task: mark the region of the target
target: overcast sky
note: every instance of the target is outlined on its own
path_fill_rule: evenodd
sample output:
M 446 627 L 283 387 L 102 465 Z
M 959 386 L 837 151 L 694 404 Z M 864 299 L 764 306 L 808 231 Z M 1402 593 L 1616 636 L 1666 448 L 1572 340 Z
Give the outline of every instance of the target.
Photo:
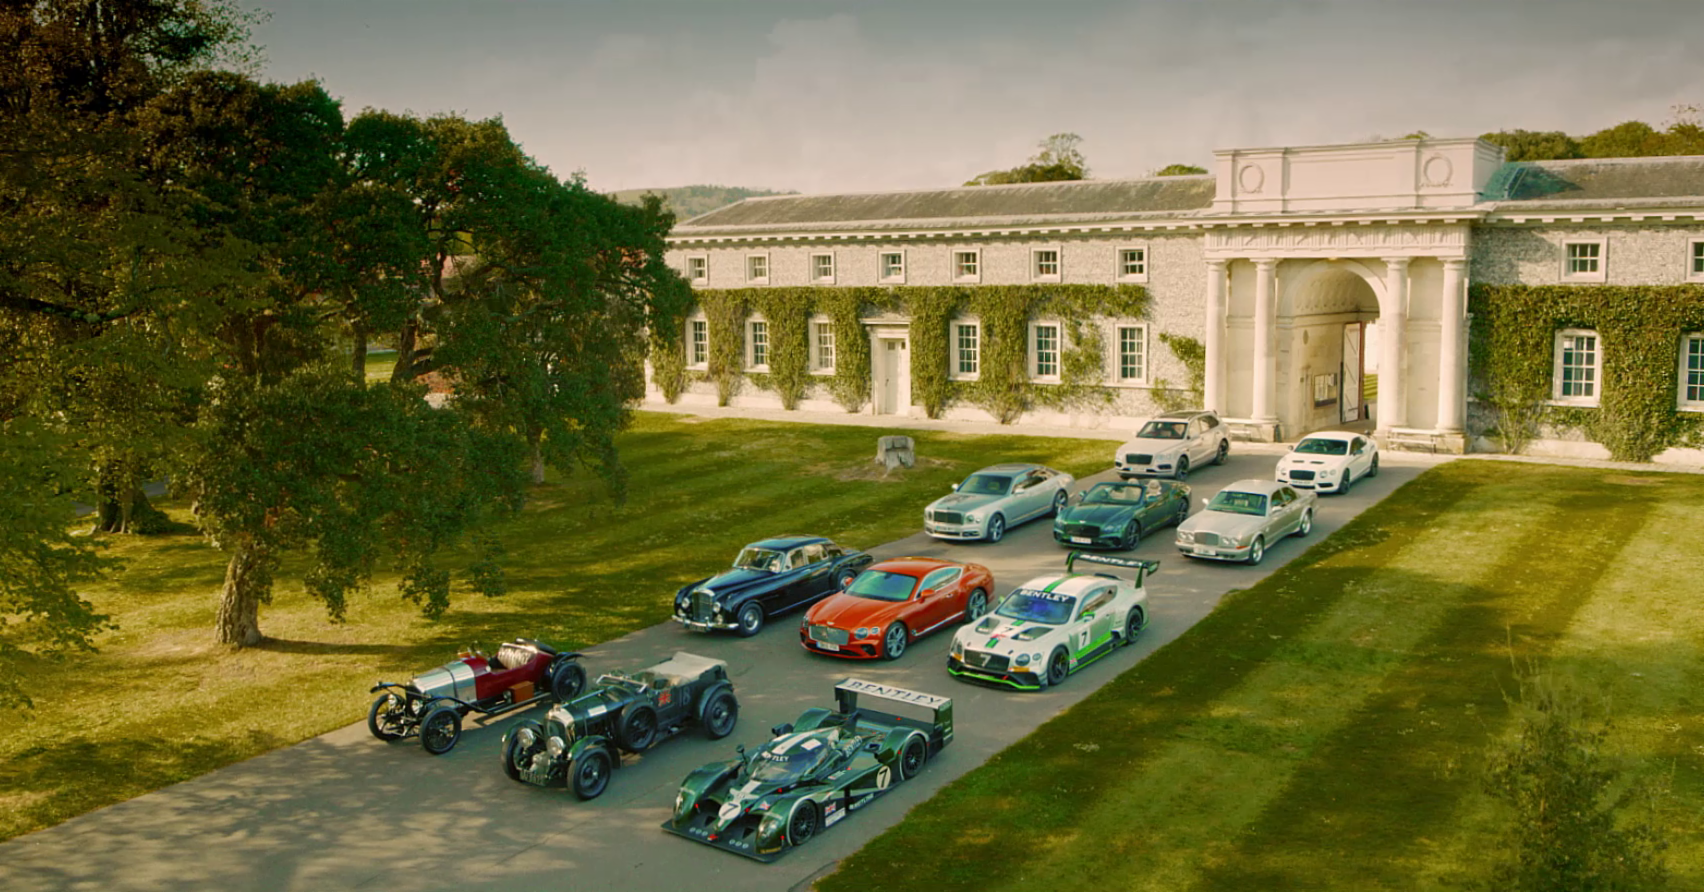
M 863 191 L 956 185 L 982 171 L 1021 164 L 1049 133 L 1076 132 L 1094 177 L 1139 177 L 1174 161 L 1209 166 L 1215 148 L 1321 144 L 1397 137 L 1420 128 L 1436 136 L 1470 136 L 1497 129 L 1559 129 L 1579 136 L 1629 119 L 1664 126 L 1676 104 L 1704 104 L 1704 2 L 1685 0 L 919 0 L 265 0 L 245 0 L 271 15 L 255 32 L 270 81 L 320 80 L 351 117 L 364 108 L 502 118 L 526 152 L 561 176 L 583 170 L 593 188 L 609 190 L 705 183 L 810 192 Z

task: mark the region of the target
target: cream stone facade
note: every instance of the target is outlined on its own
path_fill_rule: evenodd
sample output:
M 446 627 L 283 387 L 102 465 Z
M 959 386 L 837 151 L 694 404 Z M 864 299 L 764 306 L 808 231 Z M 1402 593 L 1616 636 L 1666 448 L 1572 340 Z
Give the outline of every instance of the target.
M 1090 413 L 1033 412 L 1019 422 L 1132 430 L 1158 409 L 1154 389 L 1184 387 L 1190 372 L 1159 340 L 1162 333 L 1194 339 L 1206 347 L 1203 401 L 1247 440 L 1293 439 L 1307 431 L 1344 426 L 1371 428 L 1387 447 L 1461 452 L 1475 445 L 1469 426 L 1467 289 L 1470 282 L 1664 284 L 1704 280 L 1704 158 L 1505 163 L 1502 148 L 1476 139 L 1424 139 L 1351 145 L 1222 150 L 1208 176 L 1038 184 L 837 196 L 792 196 L 751 199 L 682 223 L 670 238 L 669 260 L 703 288 L 1139 283 L 1152 297 L 1145 319 L 1088 319 L 1101 328 L 1111 405 Z M 923 414 L 910 396 L 910 319 L 887 316 L 866 319 L 872 358 L 872 394 L 861 411 L 904 416 Z M 1138 380 L 1119 380 L 1120 347 L 1141 352 L 1145 369 Z M 775 397 L 747 387 L 735 404 L 780 406 Z M 846 411 L 819 392 L 800 405 L 802 411 Z M 960 404 L 946 410 L 947 419 L 989 420 L 981 409 Z M 689 404 L 716 400 L 712 387 L 696 383 L 680 399 Z M 1367 381 L 1376 375 L 1376 397 L 1363 400 Z

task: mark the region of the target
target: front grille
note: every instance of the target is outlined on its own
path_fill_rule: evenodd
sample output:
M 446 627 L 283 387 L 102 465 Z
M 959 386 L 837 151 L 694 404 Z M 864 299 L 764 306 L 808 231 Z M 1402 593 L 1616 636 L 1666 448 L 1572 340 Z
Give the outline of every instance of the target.
M 1063 535 L 1070 537 L 1082 537 L 1093 538 L 1099 536 L 1100 530 L 1098 526 L 1089 524 L 1065 524 L 1063 527 Z
M 700 591 L 696 591 L 691 594 L 690 615 L 691 619 L 697 622 L 711 622 L 715 605 L 714 595 Z
M 815 640 L 838 645 L 845 645 L 849 643 L 850 634 L 847 630 L 825 625 L 812 624 L 809 628 L 810 637 Z
M 1127 464 L 1136 465 L 1146 465 L 1152 463 L 1152 454 L 1129 453 L 1125 457 Z
M 964 523 L 962 512 L 940 511 L 932 511 L 929 519 L 937 523 L 952 524 L 960 524 Z
M 1218 534 L 1209 532 L 1197 532 L 1195 535 L 1195 544 L 1202 545 L 1216 546 L 1220 544 L 1220 537 Z
M 975 651 L 965 651 L 964 662 L 967 666 L 1003 672 L 1007 670 L 1010 661 L 1007 657 L 990 653 Z
M 520 769 L 519 773 L 522 780 L 527 783 L 539 786 L 548 786 L 552 784 L 554 771 L 547 762 L 543 768 L 536 767 L 545 760 L 534 760 L 531 767 Z
M 1310 470 L 1292 470 L 1289 476 L 1292 481 L 1314 481 L 1316 473 Z

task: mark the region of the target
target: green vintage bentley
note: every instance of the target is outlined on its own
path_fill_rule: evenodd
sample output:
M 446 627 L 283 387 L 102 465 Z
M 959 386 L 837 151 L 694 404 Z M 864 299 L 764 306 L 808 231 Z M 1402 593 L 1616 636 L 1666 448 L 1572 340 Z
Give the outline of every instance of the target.
M 1160 527 L 1179 524 L 1188 516 L 1190 487 L 1181 483 L 1151 479 L 1137 482 L 1104 482 L 1073 496 L 1054 519 L 1054 539 L 1069 548 L 1104 547 L 1127 549 L 1135 548 L 1145 534 Z
M 740 746 L 735 759 L 708 764 L 691 773 L 681 784 L 672 818 L 661 826 L 671 833 L 764 862 L 776 861 L 787 848 L 798 846 L 915 774 L 953 738 L 951 699 L 856 679 L 846 679 L 836 686 L 836 709 L 807 709 L 796 722 L 774 727 L 772 740 L 750 755 Z M 868 707 L 869 699 L 931 716 L 924 720 Z

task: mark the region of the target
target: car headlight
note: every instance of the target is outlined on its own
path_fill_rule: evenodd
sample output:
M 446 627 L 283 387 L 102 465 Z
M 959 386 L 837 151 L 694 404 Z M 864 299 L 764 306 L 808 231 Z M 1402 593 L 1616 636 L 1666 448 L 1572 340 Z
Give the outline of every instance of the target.
M 523 727 L 516 732 L 517 747 L 523 751 L 529 750 L 537 743 L 537 735 L 533 729 L 529 727 Z
M 878 635 L 879 631 L 878 627 L 864 627 L 856 630 L 856 635 L 861 638 L 866 637 L 872 637 Z
M 552 758 L 560 758 L 566 750 L 567 746 L 564 740 L 558 736 L 552 735 L 546 739 L 546 750 Z
M 971 524 L 979 523 L 981 519 L 979 515 L 974 513 L 965 514 L 965 522 Z
M 1316 475 L 1320 478 L 1329 478 L 1335 473 L 1335 469 L 1326 468 L 1318 471 Z
M 1196 535 L 1191 531 L 1183 531 L 1181 530 L 1176 533 L 1176 542 L 1180 544 L 1193 544 Z
M 675 804 L 675 814 L 677 819 L 683 816 L 683 808 L 687 801 L 686 791 L 683 789 L 677 792 L 677 796 Z
M 761 839 L 774 840 L 779 837 L 785 824 L 785 818 L 772 811 L 763 816 L 760 822 L 759 833 Z
M 1019 654 L 1014 663 L 1019 666 L 1027 666 L 1030 661 L 1030 655 L 1026 654 Z
M 964 650 L 964 646 L 961 641 L 955 638 L 952 643 L 950 652 L 953 657 L 958 658 L 962 658 Z

